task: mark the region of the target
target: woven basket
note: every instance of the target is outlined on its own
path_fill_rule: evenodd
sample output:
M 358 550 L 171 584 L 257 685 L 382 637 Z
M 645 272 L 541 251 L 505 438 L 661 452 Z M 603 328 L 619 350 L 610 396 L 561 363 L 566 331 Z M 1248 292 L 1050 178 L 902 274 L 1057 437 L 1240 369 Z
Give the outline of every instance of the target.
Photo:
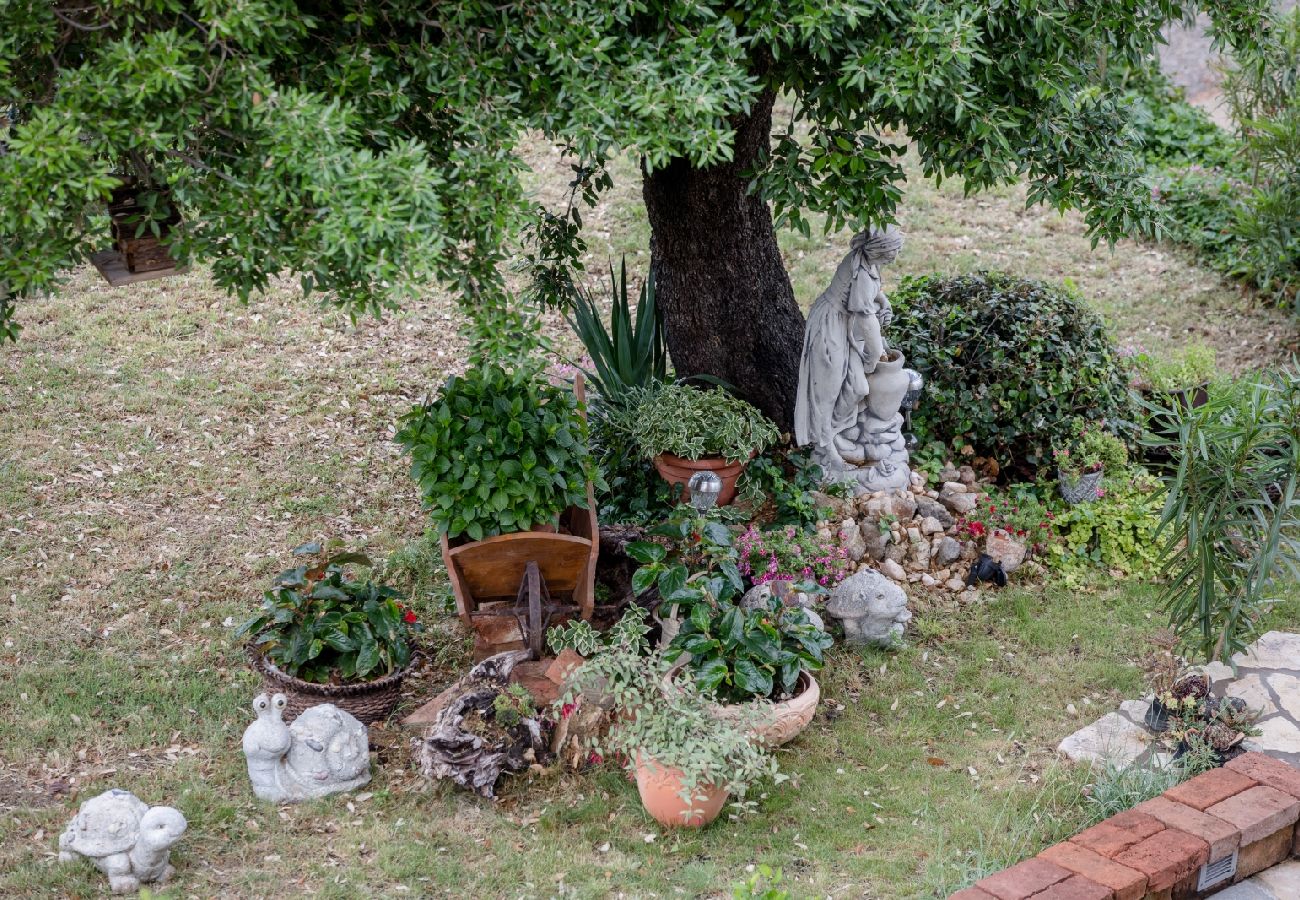
M 1065 471 L 1058 470 L 1058 486 L 1061 497 L 1072 505 L 1089 502 L 1097 499 L 1098 493 L 1104 474 L 1102 470 L 1082 474 L 1072 480 Z
M 254 671 L 261 675 L 267 693 L 283 693 L 288 701 L 283 718 L 286 723 L 290 723 L 309 707 L 328 703 L 346 711 L 367 726 L 388 718 L 398 703 L 403 682 L 409 668 L 373 681 L 354 684 L 334 685 L 308 682 L 286 674 L 253 649 L 249 648 L 250 662 Z

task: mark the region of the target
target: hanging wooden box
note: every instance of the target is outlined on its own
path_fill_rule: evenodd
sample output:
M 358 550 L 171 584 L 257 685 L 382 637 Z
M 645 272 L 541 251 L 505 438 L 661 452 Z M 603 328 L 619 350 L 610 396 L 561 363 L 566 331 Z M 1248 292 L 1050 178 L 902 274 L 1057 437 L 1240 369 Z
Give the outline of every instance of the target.
M 133 184 L 115 188 L 108 209 L 114 246 L 121 257 L 129 274 L 178 269 L 177 262 L 170 254 L 162 241 L 180 221 L 179 212 L 172 206 L 170 216 L 158 223 L 160 235 L 155 236 L 151 228 L 146 227 L 138 237 L 139 223 L 137 219 L 142 210 L 137 199 L 138 187 Z

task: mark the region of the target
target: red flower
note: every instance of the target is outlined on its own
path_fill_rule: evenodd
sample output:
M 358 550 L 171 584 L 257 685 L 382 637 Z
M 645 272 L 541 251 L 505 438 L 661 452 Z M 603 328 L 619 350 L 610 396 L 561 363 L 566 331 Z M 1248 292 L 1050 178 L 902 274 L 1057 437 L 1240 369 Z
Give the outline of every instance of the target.
M 588 758 L 588 764 L 597 765 L 603 763 L 603 757 L 594 751 L 591 751 Z
M 968 529 L 972 536 L 978 537 L 983 535 L 985 532 L 985 526 L 979 521 L 969 523 Z
M 567 703 L 562 706 L 561 713 L 562 718 L 567 719 L 572 713 L 576 709 L 576 705 L 571 703 Z
M 411 610 L 406 610 L 402 620 L 407 624 L 415 624 L 418 620 L 417 615 Z

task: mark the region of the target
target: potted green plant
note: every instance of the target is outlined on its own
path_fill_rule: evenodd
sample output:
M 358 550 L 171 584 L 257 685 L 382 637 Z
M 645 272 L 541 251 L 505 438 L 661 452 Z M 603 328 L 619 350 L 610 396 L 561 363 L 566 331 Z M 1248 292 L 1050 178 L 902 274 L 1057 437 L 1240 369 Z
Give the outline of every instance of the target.
M 502 632 L 502 619 L 477 615 L 481 603 L 515 599 L 528 562 L 536 562 L 553 597 L 571 598 L 583 619 L 589 617 L 594 603 L 595 562 L 599 547 L 592 486 L 595 470 L 587 439 L 580 380 L 573 390 L 549 383 L 534 365 L 518 365 L 510 369 L 485 360 L 461 375 L 451 377 L 436 397 L 408 412 L 396 437 L 411 457 L 411 470 L 441 540 L 442 550 L 462 618 L 483 639 L 475 654 L 481 658 L 519 644 L 523 634 Z
M 735 496 L 737 479 L 750 458 L 779 439 L 779 431 L 758 409 L 718 386 L 707 390 L 680 383 L 655 384 L 636 391 L 631 403 L 629 423 L 632 438 L 645 456 L 652 460 L 661 477 L 671 485 L 682 485 L 682 500 L 687 499 L 686 486 L 692 474 L 701 470 L 713 470 L 722 480 L 723 485 L 717 505 L 727 505 Z
M 628 554 L 643 564 L 632 577 L 634 590 L 658 590 L 661 608 L 671 606 L 682 609 L 679 628 L 674 629 L 665 654 L 689 671 L 701 688 L 719 701 L 721 716 L 735 718 L 740 707 L 755 707 L 753 716 L 745 714 L 761 741 L 774 746 L 790 741 L 810 723 L 821 695 L 813 673 L 822 668 L 824 651 L 833 643 L 831 637 L 813 623 L 805 608 L 785 605 L 773 590 L 744 600 L 744 589 L 729 531 L 719 523 L 678 517 L 653 532 L 673 538 L 669 546 L 646 541 L 628 545 Z M 797 585 L 798 590 L 815 592 L 823 589 L 808 581 Z
M 289 722 L 308 707 L 331 702 L 367 724 L 386 718 L 395 706 L 412 657 L 411 636 L 423 629 L 414 613 L 402 606 L 402 593 L 369 578 L 359 579 L 348 576 L 347 566 L 374 566 L 367 556 L 355 552 L 326 555 L 319 543 L 308 543 L 293 550 L 295 555 L 315 559 L 279 574 L 264 595 L 260 612 L 238 627 L 235 637 L 248 637 L 251 662 L 271 691 L 285 694 L 289 702 L 284 716 Z
M 1138 353 L 1133 357 L 1137 371 L 1137 382 L 1140 387 L 1150 393 L 1172 397 L 1175 403 L 1185 406 L 1200 407 L 1208 398 L 1208 384 L 1217 372 L 1217 362 L 1215 350 L 1207 344 L 1197 342 L 1190 344 L 1168 355 L 1158 356 L 1144 352 Z
M 782 781 L 771 753 L 752 737 L 744 723 L 715 717 L 709 700 L 692 678 L 682 677 L 672 682 L 671 691 L 663 688 L 673 664 L 658 653 L 643 657 L 633 648 L 620 647 L 599 654 L 578 669 L 561 703 L 575 703 L 585 694 L 608 695 L 620 715 L 613 716 L 606 736 L 592 740 L 591 749 L 604 757 L 620 757 L 635 775 L 639 795 L 648 813 L 666 827 L 702 827 L 715 819 L 732 793 L 743 799 L 751 785 L 768 776 Z
M 1127 448 L 1121 440 L 1098 423 L 1090 423 L 1077 418 L 1072 421 L 1071 436 L 1067 444 L 1053 448 L 1053 457 L 1057 467 L 1059 493 L 1068 503 L 1075 504 L 1092 501 L 1101 495 L 1101 486 L 1107 467 L 1114 474 L 1128 464 Z

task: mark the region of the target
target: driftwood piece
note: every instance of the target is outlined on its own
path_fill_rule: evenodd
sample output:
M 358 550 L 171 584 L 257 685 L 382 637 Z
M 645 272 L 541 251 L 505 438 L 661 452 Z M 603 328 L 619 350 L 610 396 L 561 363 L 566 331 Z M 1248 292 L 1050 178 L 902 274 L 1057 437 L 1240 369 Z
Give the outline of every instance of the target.
M 507 689 L 512 671 L 517 664 L 530 658 L 528 651 L 508 651 L 485 659 L 448 691 L 450 698 L 422 737 L 412 740 L 422 774 L 432 779 L 448 779 L 487 798 L 494 797 L 496 783 L 503 771 L 518 772 L 548 761 L 551 723 L 541 716 L 526 718 L 510 728 L 495 728 L 496 736 L 484 736 L 466 727 L 468 719 L 491 723 L 495 698 Z

